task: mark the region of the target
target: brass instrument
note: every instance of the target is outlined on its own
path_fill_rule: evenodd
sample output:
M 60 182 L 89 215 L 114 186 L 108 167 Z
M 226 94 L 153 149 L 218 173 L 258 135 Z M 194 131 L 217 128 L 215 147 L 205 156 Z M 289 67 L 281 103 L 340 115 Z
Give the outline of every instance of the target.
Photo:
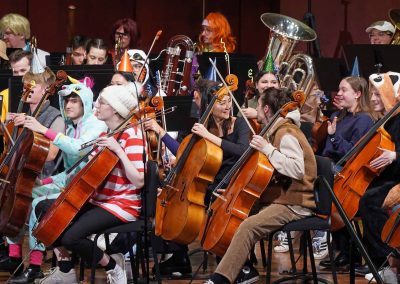
M 286 87 L 290 89 L 303 91 L 306 95 L 310 94 L 313 87 L 313 82 L 315 81 L 315 77 L 313 65 L 313 61 L 311 57 L 305 54 L 296 54 L 291 57 L 288 62 L 285 70 L 279 70 L 283 72 L 277 75 L 281 77 L 280 82 L 282 87 Z
M 395 32 L 392 38 L 391 44 L 396 45 L 400 45 L 400 9 L 391 9 L 388 14 L 391 21 L 395 27 Z
M 34 36 L 32 36 L 30 40 L 30 50 L 32 53 L 32 54 L 36 52 L 37 52 L 37 38 Z
M 121 38 L 119 35 L 116 40 L 114 48 L 115 52 L 114 59 L 114 65 L 116 69 L 118 67 L 116 67 L 122 56 L 124 52 L 124 51 L 121 45 Z
M 184 35 L 176 35 L 169 40 L 167 47 L 165 51 L 164 66 L 161 75 L 161 88 L 167 96 L 180 95 L 187 95 L 189 90 L 190 76 L 194 53 L 194 45 L 191 39 Z
M 267 51 L 263 63 L 269 52 L 271 52 L 276 67 L 278 67 L 278 71 L 277 75 L 282 87 L 286 87 L 295 90 L 302 90 L 307 96 L 310 92 L 315 80 L 315 75 L 312 58 L 310 56 L 303 54 L 292 55 L 293 49 L 297 42 L 302 41 L 311 41 L 315 40 L 317 36 L 315 31 L 302 22 L 287 16 L 273 13 L 265 13 L 261 15 L 261 22 L 271 30 Z

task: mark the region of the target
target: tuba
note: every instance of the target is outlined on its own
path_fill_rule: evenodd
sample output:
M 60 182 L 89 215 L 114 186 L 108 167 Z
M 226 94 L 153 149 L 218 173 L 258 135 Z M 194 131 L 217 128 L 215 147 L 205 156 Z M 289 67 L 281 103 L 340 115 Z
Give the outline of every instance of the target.
M 191 39 L 184 35 L 176 35 L 169 40 L 166 50 L 163 69 L 161 73 L 161 88 L 167 96 L 182 95 L 187 95 L 189 90 L 190 78 L 194 53 L 194 45 Z
M 265 13 L 261 15 L 261 22 L 271 30 L 266 54 L 263 60 L 263 63 L 268 56 L 268 52 L 271 52 L 275 64 L 278 68 L 277 76 L 281 83 L 282 87 L 285 87 L 303 91 L 307 96 L 311 90 L 315 77 L 312 58 L 310 56 L 303 54 L 292 55 L 294 47 L 299 41 L 311 41 L 315 40 L 317 36 L 315 31 L 302 22 L 287 16 L 273 13 Z
M 392 38 L 391 44 L 396 45 L 400 45 L 400 9 L 391 9 L 388 14 L 391 21 L 395 27 L 395 32 Z

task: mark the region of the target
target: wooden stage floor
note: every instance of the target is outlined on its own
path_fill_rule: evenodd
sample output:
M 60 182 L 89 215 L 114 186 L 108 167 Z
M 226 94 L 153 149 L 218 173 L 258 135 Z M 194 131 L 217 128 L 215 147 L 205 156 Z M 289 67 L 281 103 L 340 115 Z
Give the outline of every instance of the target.
M 276 280 L 284 276 L 279 273 L 289 269 L 290 269 L 290 261 L 288 253 L 273 253 L 272 266 L 272 281 Z M 204 274 L 201 268 L 197 279 L 191 282 L 195 284 L 203 283 L 207 278 L 209 274 L 213 272 L 216 267 L 215 257 L 210 255 L 208 256 L 208 267 Z M 258 262 L 256 266 L 261 276 L 259 283 L 265 283 L 265 271 L 262 266 L 259 246 L 257 244 L 256 251 Z M 197 270 L 203 259 L 203 253 L 198 253 L 191 256 L 191 260 L 193 271 Z M 318 266 L 319 261 L 316 261 L 317 265 L 318 276 L 327 280 L 331 283 L 333 283 L 330 271 L 322 271 Z M 103 269 L 97 269 L 96 274 L 96 283 L 106 283 L 106 277 Z M 350 283 L 348 273 L 338 273 L 338 284 Z M 161 283 L 189 283 L 190 279 L 179 280 L 177 279 L 163 279 Z M 0 272 L 0 283 L 6 283 L 9 276 L 9 274 L 4 272 Z M 369 282 L 363 278 L 365 277 L 356 277 L 356 284 L 366 284 Z M 190 245 L 190 251 L 199 247 L 199 243 L 196 242 Z M 50 263 L 48 260 L 43 268 L 45 270 L 50 268 Z M 85 280 L 89 279 L 89 271 L 88 268 L 85 272 Z M 302 258 L 297 265 L 298 270 L 302 268 Z M 75 267 L 78 274 L 79 267 Z M 294 247 L 299 247 L 296 243 Z M 49 251 L 49 256 L 51 256 L 51 251 Z M 89 283 L 87 280 L 83 283 Z M 308 271 L 311 271 L 310 266 Z M 151 283 L 157 283 L 152 281 L 151 281 Z

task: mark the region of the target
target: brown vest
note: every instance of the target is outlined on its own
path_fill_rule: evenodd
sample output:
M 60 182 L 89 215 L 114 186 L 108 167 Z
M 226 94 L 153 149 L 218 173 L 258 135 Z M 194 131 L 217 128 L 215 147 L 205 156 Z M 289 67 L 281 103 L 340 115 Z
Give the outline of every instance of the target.
M 316 207 L 314 199 L 313 184 L 317 174 L 317 170 L 315 157 L 310 145 L 303 133 L 290 119 L 282 119 L 275 124 L 269 133 L 268 138 L 272 145 L 279 150 L 282 138 L 285 134 L 289 134 L 295 137 L 298 141 L 303 151 L 304 157 L 305 173 L 303 179 L 301 180 L 290 179 L 288 186 L 284 186 L 280 181 L 288 178 L 276 172 L 276 182 L 271 182 L 267 189 L 263 195 L 262 200 L 268 203 L 282 204 L 287 205 L 298 205 L 307 208 L 313 209 Z

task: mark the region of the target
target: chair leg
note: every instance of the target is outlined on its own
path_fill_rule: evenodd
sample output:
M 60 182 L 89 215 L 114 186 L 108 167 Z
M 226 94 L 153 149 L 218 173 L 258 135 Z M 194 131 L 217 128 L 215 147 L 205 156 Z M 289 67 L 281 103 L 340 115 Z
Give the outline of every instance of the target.
M 158 283 L 159 284 L 161 284 L 161 277 L 160 272 L 159 263 L 157 255 L 155 248 L 155 246 L 153 242 L 154 240 L 154 238 L 150 236 L 152 234 L 154 234 L 154 231 L 151 231 L 149 235 L 150 237 L 150 239 L 152 250 L 153 257 L 154 263 L 155 277 Z
M 203 253 L 203 266 L 202 264 L 203 273 L 205 273 L 206 269 L 207 271 L 208 263 L 208 253 L 209 252 L 205 251 Z
M 329 255 L 330 260 L 331 264 L 332 275 L 334 283 L 335 284 L 337 284 L 337 276 L 336 269 L 334 261 L 334 254 L 331 242 L 331 235 L 329 230 L 327 233 L 327 244 Z
M 286 232 L 287 236 L 289 251 L 291 263 L 292 269 L 291 273 L 296 274 L 297 272 L 296 264 L 295 259 L 293 245 L 291 234 L 290 230 L 289 232 Z
M 97 263 L 96 262 L 95 252 L 95 248 L 97 245 L 98 239 L 100 235 L 98 234 L 96 234 L 93 243 L 94 241 L 94 245 L 92 257 L 91 271 L 91 275 L 90 282 L 93 284 L 95 283 L 95 275 Z
M 314 284 L 318 284 L 318 282 L 316 270 L 315 261 L 313 253 L 313 249 L 311 235 L 309 230 L 308 229 L 305 233 L 306 237 L 306 241 L 309 249 L 310 259 Z
M 260 250 L 261 254 L 262 264 L 265 269 L 266 266 L 266 259 L 265 248 L 264 241 L 262 238 L 260 241 Z
M 80 266 L 79 279 L 80 283 L 83 283 L 84 279 L 85 261 L 84 263 L 84 261 L 81 257 L 80 260 Z
M 270 233 L 268 237 L 268 256 L 266 262 L 267 271 L 266 276 L 266 284 L 270 284 L 271 282 L 271 275 L 272 257 L 272 249 L 273 233 Z
M 254 251 L 255 249 L 255 248 L 254 246 L 250 252 L 250 261 L 253 265 L 257 265 L 258 261 L 257 262 L 257 258 Z
M 131 272 L 130 274 L 132 278 L 133 283 L 134 282 L 136 277 L 133 276 L 135 266 L 134 268 L 135 255 L 134 257 L 133 247 L 130 247 L 128 253 L 129 253 L 130 265 Z M 131 244 L 131 237 L 130 233 L 127 233 L 128 244 Z
M 302 272 L 304 275 L 308 273 L 307 264 L 307 242 L 305 234 L 305 232 L 302 232 L 302 239 L 301 243 L 302 247 L 303 261 L 303 270 Z

